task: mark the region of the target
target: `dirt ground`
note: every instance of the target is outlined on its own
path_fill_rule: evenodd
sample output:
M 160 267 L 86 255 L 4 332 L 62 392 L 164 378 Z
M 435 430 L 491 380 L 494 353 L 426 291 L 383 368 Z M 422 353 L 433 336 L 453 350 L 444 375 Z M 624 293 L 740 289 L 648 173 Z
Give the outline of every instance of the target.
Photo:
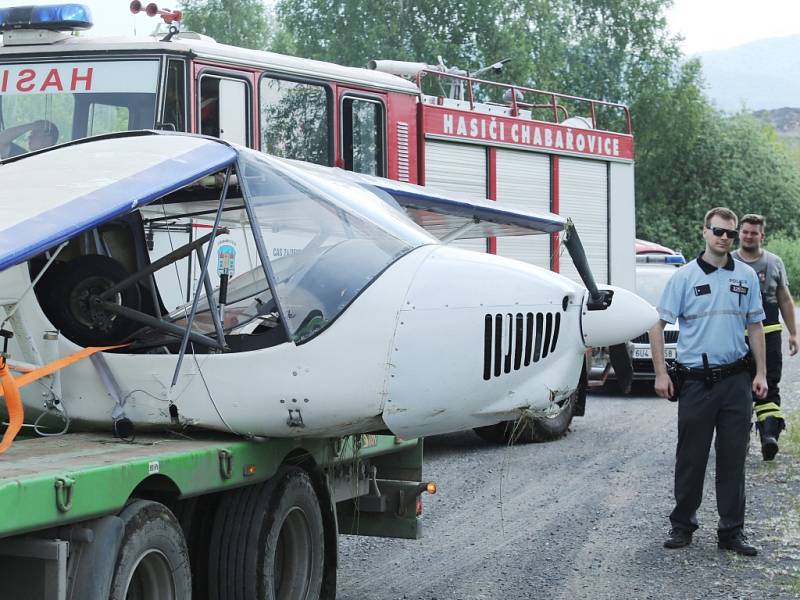
M 490 446 L 469 431 L 426 439 L 425 478 L 439 483 L 439 494 L 426 498 L 422 539 L 413 541 L 343 536 L 340 546 L 339 598 L 343 600 L 423 599 L 427 600 L 532 599 L 748 599 L 800 597 L 800 458 L 788 452 L 780 453 L 774 463 L 763 463 L 756 435 L 751 438 L 747 483 L 748 505 L 746 531 L 761 551 L 756 558 L 744 558 L 717 549 L 713 448 L 706 483 L 704 500 L 699 515 L 701 525 L 690 548 L 666 551 L 662 546 L 672 505 L 672 487 L 676 433 L 676 406 L 640 388 L 634 395 L 591 394 L 585 417 L 574 420 L 570 435 L 554 443 L 508 447 Z M 783 406 L 798 410 L 795 425 L 800 430 L 800 356 L 784 360 Z

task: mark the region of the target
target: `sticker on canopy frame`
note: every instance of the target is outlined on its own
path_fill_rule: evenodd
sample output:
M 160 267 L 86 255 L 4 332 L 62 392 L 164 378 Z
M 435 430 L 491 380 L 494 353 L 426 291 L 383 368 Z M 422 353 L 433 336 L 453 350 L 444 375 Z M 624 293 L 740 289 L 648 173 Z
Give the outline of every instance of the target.
M 218 276 L 228 275 L 232 279 L 235 274 L 237 249 L 235 241 L 228 239 L 220 241 L 217 251 L 217 272 Z

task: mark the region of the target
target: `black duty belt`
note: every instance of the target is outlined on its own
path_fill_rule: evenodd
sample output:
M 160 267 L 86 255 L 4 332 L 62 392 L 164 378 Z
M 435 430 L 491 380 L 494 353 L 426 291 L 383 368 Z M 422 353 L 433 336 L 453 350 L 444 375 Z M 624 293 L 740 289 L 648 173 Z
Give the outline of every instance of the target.
M 675 363 L 675 369 L 678 376 L 684 380 L 693 380 L 705 382 L 707 387 L 711 387 L 712 385 L 732 376 L 751 370 L 751 359 L 748 355 L 732 363 L 713 367 L 707 365 L 707 359 L 705 360 L 706 364 L 703 368 L 693 368 L 687 367 L 679 363 Z

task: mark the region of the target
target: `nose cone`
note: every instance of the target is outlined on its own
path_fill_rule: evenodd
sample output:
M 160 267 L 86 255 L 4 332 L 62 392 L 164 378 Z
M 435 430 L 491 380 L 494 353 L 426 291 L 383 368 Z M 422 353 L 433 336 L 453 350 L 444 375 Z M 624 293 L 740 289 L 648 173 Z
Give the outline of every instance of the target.
M 637 295 L 625 289 L 614 286 L 600 286 L 601 288 L 613 290 L 613 296 L 610 306 L 603 310 L 591 310 L 587 309 L 588 292 L 584 299 L 581 316 L 581 327 L 585 345 L 594 347 L 609 346 L 625 342 L 647 331 L 655 324 L 658 319 L 657 313 L 654 307 Z

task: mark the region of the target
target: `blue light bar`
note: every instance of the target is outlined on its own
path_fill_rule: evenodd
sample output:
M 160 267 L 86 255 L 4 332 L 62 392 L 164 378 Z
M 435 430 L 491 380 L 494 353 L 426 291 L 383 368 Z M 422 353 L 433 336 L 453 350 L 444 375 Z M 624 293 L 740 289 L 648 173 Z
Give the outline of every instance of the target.
M 42 29 L 58 31 L 72 31 L 89 29 L 93 26 L 92 17 L 89 7 L 79 4 L 63 4 L 59 5 L 35 6 L 24 6 L 5 8 L 0 8 L 0 31 L 21 30 L 38 30 Z
M 636 256 L 636 263 L 655 264 L 661 264 L 678 265 L 685 264 L 686 262 L 685 258 L 680 254 L 673 255 L 655 254 L 640 255 L 642 254 Z

